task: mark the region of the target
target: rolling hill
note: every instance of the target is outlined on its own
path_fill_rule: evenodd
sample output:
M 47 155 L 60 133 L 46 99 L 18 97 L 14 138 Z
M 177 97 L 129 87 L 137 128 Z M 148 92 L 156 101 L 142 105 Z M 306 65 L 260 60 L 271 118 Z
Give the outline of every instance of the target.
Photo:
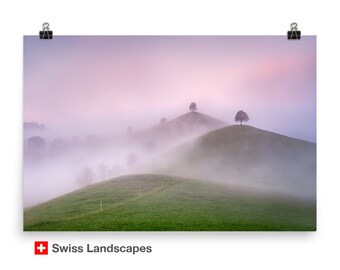
M 278 193 L 310 200 L 315 200 L 316 192 L 316 144 L 296 139 L 248 126 L 237 126 L 224 127 L 208 133 L 182 145 L 164 153 L 152 161 L 149 167 L 151 172 L 205 180 L 210 180 L 251 189 Z
M 213 130 L 226 126 L 228 124 L 211 116 L 197 112 L 193 111 L 182 115 L 172 120 L 166 121 L 162 124 L 158 124 L 158 125 L 147 129 L 134 131 L 132 137 L 136 141 L 142 142 L 143 143 L 147 142 L 148 143 L 152 142 L 159 149 L 164 149 L 173 147 Z
M 147 164 L 140 164 L 142 170 L 147 173 L 122 176 L 83 188 L 34 207 L 24 209 L 24 231 L 235 231 L 286 231 L 316 230 L 316 144 L 262 130 L 249 126 L 229 126 L 212 131 L 165 152 Z
M 184 132 L 189 132 L 195 130 L 206 131 L 210 131 L 215 129 L 220 128 L 226 125 L 226 123 L 213 117 L 194 111 L 187 113 L 167 122 L 164 126 L 167 130 L 171 131 L 172 130 L 176 130 Z
M 200 181 L 183 178 L 160 175 L 144 175 L 123 176 L 78 190 L 34 207 L 24 210 L 24 231 L 199 231 L 270 230 L 274 231 L 295 230 L 316 230 L 316 220 L 315 203 L 302 201 L 278 196 L 271 196 L 240 190 L 216 183 Z

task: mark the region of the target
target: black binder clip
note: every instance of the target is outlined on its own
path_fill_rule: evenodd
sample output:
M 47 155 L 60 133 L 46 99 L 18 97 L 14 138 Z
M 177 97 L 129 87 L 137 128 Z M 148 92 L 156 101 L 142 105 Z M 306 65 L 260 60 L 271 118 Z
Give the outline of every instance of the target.
M 39 32 L 40 39 L 52 39 L 53 37 L 53 33 L 54 32 L 50 31 L 49 27 L 49 23 L 44 23 L 42 24 L 43 30 Z
M 297 27 L 297 23 L 293 22 L 295 23 L 291 23 L 291 30 L 287 32 L 287 35 L 289 40 L 292 39 L 300 39 L 301 37 L 301 31 L 299 31 Z

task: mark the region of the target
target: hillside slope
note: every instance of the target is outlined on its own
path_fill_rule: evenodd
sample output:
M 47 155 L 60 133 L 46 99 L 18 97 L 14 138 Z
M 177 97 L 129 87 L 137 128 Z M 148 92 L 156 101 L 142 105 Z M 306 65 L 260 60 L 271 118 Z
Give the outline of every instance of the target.
M 157 149 L 164 149 L 168 147 L 173 147 L 187 141 L 213 130 L 220 128 L 227 125 L 226 123 L 208 115 L 197 112 L 189 112 L 178 117 L 172 120 L 167 121 L 151 128 L 146 129 L 133 132 L 132 137 L 137 141 L 143 142 L 148 142 L 157 145 Z
M 195 129 L 202 130 L 211 130 L 216 129 L 222 127 L 226 125 L 226 123 L 213 117 L 197 112 L 193 111 L 180 116 L 166 123 L 165 126 L 168 129 L 175 129 L 184 131 L 188 130 L 187 131 Z
M 316 230 L 315 203 L 311 203 L 271 196 L 262 196 L 261 194 L 242 191 L 214 183 L 160 175 L 127 175 L 81 189 L 24 211 L 24 231 L 31 231 L 213 231 L 246 230 Z
M 316 144 L 284 136 L 249 126 L 229 126 L 211 132 L 165 153 L 152 162 L 151 171 L 163 174 L 217 181 L 263 191 L 272 191 L 308 199 L 315 199 L 316 189 Z

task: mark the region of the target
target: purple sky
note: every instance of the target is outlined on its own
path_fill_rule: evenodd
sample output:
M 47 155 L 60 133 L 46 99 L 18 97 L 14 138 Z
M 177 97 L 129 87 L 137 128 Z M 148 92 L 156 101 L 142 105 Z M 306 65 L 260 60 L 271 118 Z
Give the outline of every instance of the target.
M 294 137 L 316 142 L 316 36 L 303 36 L 301 40 L 287 40 L 286 36 L 101 36 L 56 36 L 51 40 L 41 40 L 35 36 L 24 36 L 24 120 L 42 123 L 56 130 L 86 130 L 92 132 L 99 129 L 107 130 L 124 129 L 130 125 L 137 129 L 156 125 L 161 117 L 173 118 L 187 112 L 189 103 L 193 101 L 197 103 L 199 112 L 208 114 L 232 124 L 236 112 L 241 109 L 247 112 L 250 118 L 249 125 Z

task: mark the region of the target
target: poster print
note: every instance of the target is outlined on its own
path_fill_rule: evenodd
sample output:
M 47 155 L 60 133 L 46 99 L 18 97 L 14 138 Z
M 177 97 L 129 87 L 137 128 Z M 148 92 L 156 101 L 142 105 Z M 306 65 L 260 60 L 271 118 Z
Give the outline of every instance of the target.
M 23 167 L 24 231 L 316 231 L 316 36 L 303 36 L 301 40 L 289 41 L 283 36 L 56 36 L 51 40 L 41 40 L 35 36 L 24 36 L 24 163 Z

